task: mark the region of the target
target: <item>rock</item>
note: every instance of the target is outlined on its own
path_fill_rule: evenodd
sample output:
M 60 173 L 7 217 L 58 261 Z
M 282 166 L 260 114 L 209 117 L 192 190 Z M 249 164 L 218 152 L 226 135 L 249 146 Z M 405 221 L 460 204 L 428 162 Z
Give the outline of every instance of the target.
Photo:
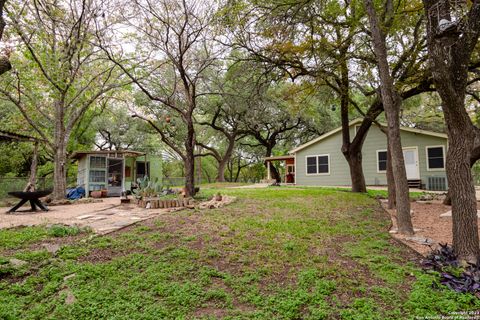
M 422 245 L 428 245 L 428 246 L 436 243 L 436 242 L 429 238 L 426 238 L 418 236 L 414 236 L 412 237 L 407 237 L 406 240 L 408 241 L 415 242 Z
M 417 200 L 416 203 L 423 204 L 432 204 L 432 201 L 428 200 Z
M 66 281 L 70 279 L 75 277 L 77 275 L 74 273 L 69 275 L 68 275 L 63 278 L 64 281 Z
M 392 234 L 396 234 L 398 233 L 398 229 L 394 228 L 393 227 L 390 231 L 389 229 L 389 233 Z M 415 233 L 418 232 L 422 231 L 422 229 L 419 229 L 415 228 L 413 229 Z
M 27 262 L 19 259 L 13 258 L 12 257 L 9 261 L 10 264 L 14 267 L 18 268 L 23 266 L 27 264 Z
M 102 220 L 104 220 L 107 218 L 104 216 L 97 216 L 93 217 L 87 219 L 89 220 L 96 221 Z
M 56 244 L 45 243 L 41 245 L 50 253 L 55 254 L 57 254 L 55 253 L 61 249 L 60 245 Z
M 70 305 L 76 302 L 76 299 L 72 292 L 69 288 L 65 288 L 67 289 L 64 289 L 59 292 L 60 294 L 65 293 L 66 295 L 65 299 L 65 303 L 66 305 Z
M 91 214 L 89 215 L 82 215 L 75 218 L 81 220 L 82 220 L 90 218 L 96 216 Z

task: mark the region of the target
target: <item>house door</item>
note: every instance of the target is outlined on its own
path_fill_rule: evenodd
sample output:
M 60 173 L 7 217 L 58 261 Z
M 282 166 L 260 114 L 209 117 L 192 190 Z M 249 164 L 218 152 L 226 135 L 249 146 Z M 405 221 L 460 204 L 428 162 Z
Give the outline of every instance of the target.
M 286 165 L 286 180 L 285 178 L 286 183 L 295 183 L 295 165 L 293 164 L 290 164 Z
M 107 192 L 107 196 L 120 196 L 122 191 L 123 169 L 123 159 L 117 159 L 109 158 L 107 163 L 108 165 L 108 177 Z
M 404 148 L 403 151 L 405 166 L 408 181 L 409 180 L 411 180 L 420 179 L 419 170 L 418 156 L 418 152 L 417 148 Z

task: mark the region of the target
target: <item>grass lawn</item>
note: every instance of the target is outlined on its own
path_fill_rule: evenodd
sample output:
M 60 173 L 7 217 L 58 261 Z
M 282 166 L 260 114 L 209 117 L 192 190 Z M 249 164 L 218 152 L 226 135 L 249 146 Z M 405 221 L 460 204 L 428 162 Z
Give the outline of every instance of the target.
M 202 189 L 204 198 L 219 192 L 239 197 L 237 202 L 225 208 L 199 211 L 189 210 L 164 215 L 104 237 L 94 237 L 90 234 L 35 227 L 0 231 L 0 319 L 300 319 L 410 319 L 416 316 L 432 316 L 457 311 L 480 310 L 480 300 L 469 294 L 457 294 L 449 290 L 431 288 L 435 276 L 426 274 L 417 266 L 419 257 L 389 237 L 389 219 L 372 197 L 338 190 L 314 188 L 271 188 L 263 189 Z M 61 243 L 61 249 L 53 254 L 44 249 L 41 243 Z M 26 265 L 12 269 L 7 262 L 12 257 L 27 261 Z

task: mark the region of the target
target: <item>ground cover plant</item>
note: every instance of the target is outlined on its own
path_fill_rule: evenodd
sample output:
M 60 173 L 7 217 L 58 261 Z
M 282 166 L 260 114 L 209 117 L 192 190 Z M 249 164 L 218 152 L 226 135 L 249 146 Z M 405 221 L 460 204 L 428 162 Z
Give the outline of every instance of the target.
M 423 271 L 416 254 L 389 236 L 390 219 L 380 208 L 376 200 L 368 195 L 323 188 L 272 188 L 262 189 L 201 189 L 201 196 L 207 199 L 218 192 L 238 197 L 236 202 L 224 208 L 207 210 L 187 210 L 163 215 L 103 237 L 93 237 L 89 232 L 55 237 L 42 227 L 0 230 L 0 264 L 6 265 L 12 257 L 28 262 L 0 276 L 0 318 L 7 319 L 305 319 L 404 319 L 480 309 L 480 300 L 468 293 L 458 293 L 443 287 L 435 288 L 431 285 L 439 276 Z M 59 243 L 60 249 L 54 253 L 47 252 L 39 243 Z

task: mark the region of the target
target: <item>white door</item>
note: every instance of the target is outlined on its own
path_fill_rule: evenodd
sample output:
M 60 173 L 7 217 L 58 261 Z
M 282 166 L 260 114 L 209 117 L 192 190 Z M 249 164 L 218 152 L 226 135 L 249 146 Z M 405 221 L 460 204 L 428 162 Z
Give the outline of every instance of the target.
M 407 149 L 403 149 L 403 153 L 404 157 L 406 173 L 407 175 L 407 179 L 419 179 L 418 154 L 417 149 L 415 148 L 405 148 Z

